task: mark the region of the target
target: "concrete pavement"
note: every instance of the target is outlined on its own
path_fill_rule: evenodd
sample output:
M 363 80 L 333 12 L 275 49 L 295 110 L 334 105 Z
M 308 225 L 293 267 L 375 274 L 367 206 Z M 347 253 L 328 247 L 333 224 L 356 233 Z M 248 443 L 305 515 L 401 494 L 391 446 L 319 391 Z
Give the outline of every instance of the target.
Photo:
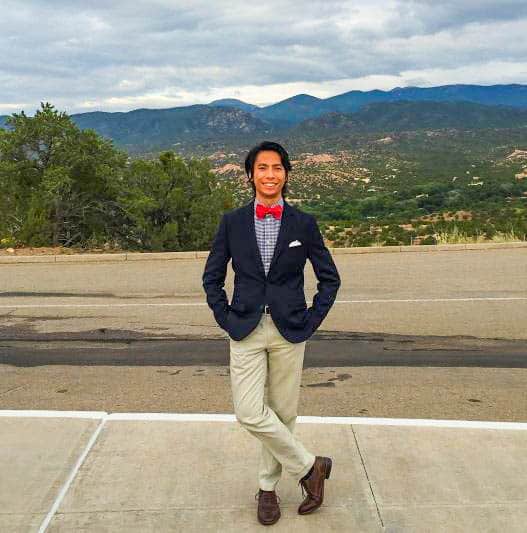
M 39 531 L 137 532 L 160 531 L 262 531 L 256 519 L 256 473 L 259 447 L 256 440 L 239 426 L 232 415 L 110 414 L 98 412 L 0 411 L 0 468 L 3 476 L 0 486 L 0 530 L 12 532 Z M 524 532 L 527 515 L 527 423 L 478 422 L 438 420 L 300 417 L 296 431 L 307 447 L 319 454 L 329 455 L 335 460 L 323 507 L 312 516 L 300 516 L 295 512 L 302 496 L 295 480 L 285 476 L 278 486 L 283 518 L 272 529 L 277 531 L 438 532 Z

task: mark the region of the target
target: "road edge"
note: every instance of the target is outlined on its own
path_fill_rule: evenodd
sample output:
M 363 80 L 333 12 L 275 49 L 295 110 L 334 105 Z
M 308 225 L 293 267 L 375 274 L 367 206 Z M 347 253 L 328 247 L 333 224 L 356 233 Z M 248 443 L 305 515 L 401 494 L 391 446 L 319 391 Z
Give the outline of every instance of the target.
M 85 253 L 66 255 L 42 255 L 38 256 L 16 255 L 16 250 L 12 256 L 0 256 L 0 264 L 27 263 L 91 262 L 139 261 L 160 260 L 186 260 L 203 259 L 208 256 L 209 251 L 159 252 L 98 253 Z M 458 244 L 424 245 L 378 246 L 370 247 L 328 248 L 333 256 L 349 254 L 380 253 L 415 252 L 441 252 L 471 250 L 486 250 L 520 248 L 527 248 L 527 241 L 514 241 L 502 243 L 476 243 Z

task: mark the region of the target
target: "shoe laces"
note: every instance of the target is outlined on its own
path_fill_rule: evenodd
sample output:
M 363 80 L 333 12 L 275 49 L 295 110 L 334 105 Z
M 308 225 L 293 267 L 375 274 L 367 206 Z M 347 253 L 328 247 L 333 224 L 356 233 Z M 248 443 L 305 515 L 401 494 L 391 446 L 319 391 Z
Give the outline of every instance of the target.
M 302 479 L 298 482 L 301 488 L 302 493 L 302 497 L 311 496 L 309 497 L 313 498 L 313 496 L 311 492 L 305 483 Z

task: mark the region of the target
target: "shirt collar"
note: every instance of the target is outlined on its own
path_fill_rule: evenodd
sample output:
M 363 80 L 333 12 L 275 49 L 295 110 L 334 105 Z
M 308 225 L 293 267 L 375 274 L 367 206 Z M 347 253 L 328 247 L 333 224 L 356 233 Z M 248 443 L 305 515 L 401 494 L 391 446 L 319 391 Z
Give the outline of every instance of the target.
M 272 205 L 271 207 L 273 207 L 277 205 L 281 205 L 283 208 L 284 202 L 283 197 L 280 197 L 278 202 Z M 256 197 L 254 200 L 254 216 L 256 216 L 256 208 L 257 202 L 258 204 Z

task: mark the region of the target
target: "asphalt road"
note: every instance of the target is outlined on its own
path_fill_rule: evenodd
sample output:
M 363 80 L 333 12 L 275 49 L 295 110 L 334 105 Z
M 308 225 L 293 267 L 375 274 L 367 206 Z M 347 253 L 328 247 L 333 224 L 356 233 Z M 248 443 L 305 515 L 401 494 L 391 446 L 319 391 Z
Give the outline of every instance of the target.
M 301 407 L 301 414 L 453 418 L 526 421 L 527 417 L 527 248 L 510 249 L 337 255 L 335 259 L 343 281 L 335 306 L 307 345 Z M 215 323 L 204 299 L 201 282 L 204 260 L 148 260 L 150 261 L 0 265 L 0 409 L 101 409 L 113 411 L 231 412 L 228 371 L 228 336 Z M 311 301 L 317 283 L 309 263 L 306 268 L 306 299 Z M 232 295 L 232 272 L 229 268 L 226 291 Z
M 425 338 L 388 335 L 361 335 L 330 333 L 314 334 L 306 344 L 304 368 L 370 366 L 457 367 L 527 368 L 527 341 L 510 341 L 479 339 L 430 337 Z M 144 366 L 159 365 L 190 366 L 194 365 L 211 366 L 227 366 L 229 362 L 229 344 L 227 340 L 168 340 L 155 340 L 76 341 L 72 340 L 16 341 L 0 340 L 0 363 L 17 366 L 68 365 L 105 365 Z
M 336 302 L 317 332 L 387 335 L 391 334 L 414 337 L 470 337 L 492 339 L 527 340 L 527 248 L 360 254 L 339 254 L 334 257 L 343 281 Z M 217 326 L 205 301 L 201 280 L 205 259 L 114 262 L 26 263 L 0 265 L 0 340 L 48 340 L 61 338 L 73 340 L 152 339 L 226 339 L 226 333 Z M 316 290 L 316 281 L 309 261 L 306 266 L 306 299 L 310 302 Z M 228 296 L 232 295 L 233 272 L 229 267 L 226 288 Z

